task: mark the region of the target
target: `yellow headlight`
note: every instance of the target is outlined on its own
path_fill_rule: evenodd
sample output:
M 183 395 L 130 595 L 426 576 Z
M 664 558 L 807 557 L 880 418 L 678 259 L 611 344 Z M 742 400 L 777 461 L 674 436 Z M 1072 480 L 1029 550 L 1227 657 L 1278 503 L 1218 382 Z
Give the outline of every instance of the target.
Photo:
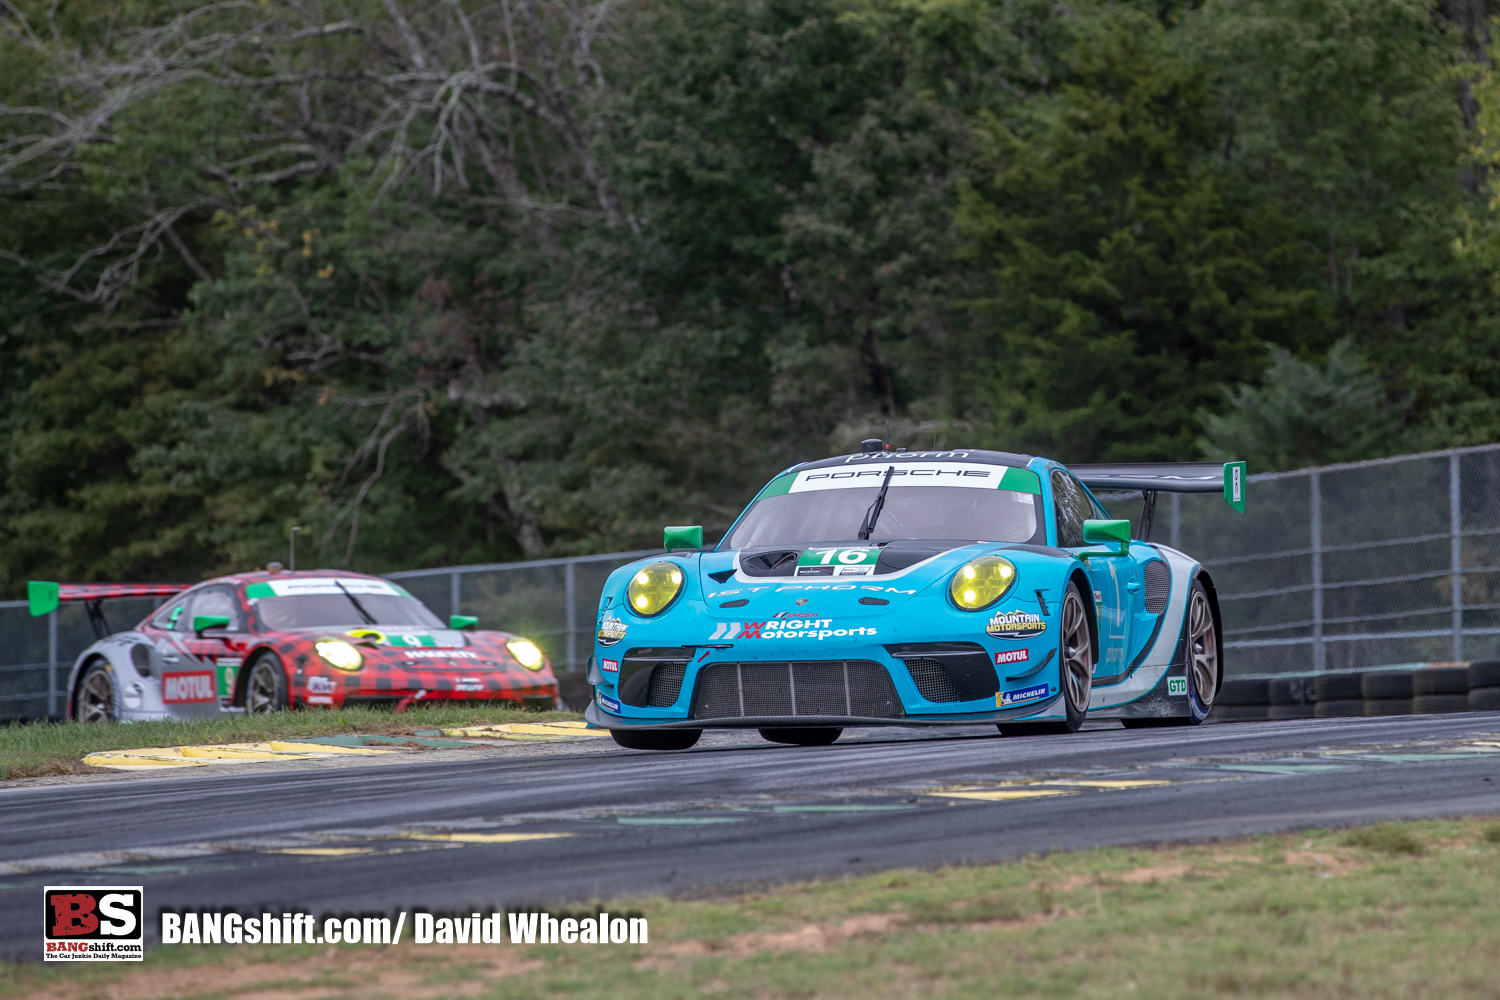
M 316 650 L 320 657 L 332 666 L 338 669 L 348 671 L 358 670 L 362 663 L 362 656 L 357 648 L 344 640 L 331 639 L 318 641 L 315 645 Z
M 531 641 L 523 639 L 515 639 L 507 642 L 507 649 L 526 669 L 537 670 L 541 668 L 543 660 L 543 655 L 540 649 Z
M 681 590 L 685 579 L 684 571 L 678 564 L 663 561 L 647 566 L 637 572 L 627 587 L 626 595 L 628 604 L 632 612 L 643 617 L 655 616 L 669 606 Z
M 954 575 L 950 583 L 950 595 L 957 606 L 964 610 L 980 610 L 998 601 L 1011 587 L 1017 579 L 1017 572 L 1012 562 L 997 556 L 985 556 L 963 565 Z

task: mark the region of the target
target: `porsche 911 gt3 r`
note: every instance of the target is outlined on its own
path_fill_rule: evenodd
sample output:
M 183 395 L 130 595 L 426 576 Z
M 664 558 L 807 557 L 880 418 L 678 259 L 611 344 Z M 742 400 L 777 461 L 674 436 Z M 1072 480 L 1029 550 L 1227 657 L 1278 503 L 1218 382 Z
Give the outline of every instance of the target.
M 83 721 L 183 718 L 234 712 L 260 713 L 287 708 L 385 704 L 403 706 L 423 700 L 493 700 L 552 710 L 557 704 L 557 684 L 548 660 L 532 642 L 506 632 L 476 630 L 477 619 L 455 615 L 445 624 L 414 596 L 390 581 L 349 572 L 256 572 L 218 578 L 199 585 L 77 585 L 33 582 L 28 586 L 32 615 L 46 614 L 63 602 L 85 602 L 98 639 L 76 659 L 67 686 L 67 717 Z M 99 601 L 128 597 L 171 597 L 132 631 L 107 636 Z
M 872 440 L 863 452 L 794 466 L 768 483 L 715 547 L 703 549 L 701 527 L 666 529 L 667 556 L 639 560 L 612 573 L 602 593 L 589 680 L 596 691 L 586 717 L 628 748 L 681 749 L 693 746 L 704 728 L 755 727 L 770 741 L 806 745 L 830 744 L 847 726 L 997 723 L 1004 733 L 1077 730 L 1086 717 L 1123 719 L 1127 725 L 1194 724 L 1203 721 L 1224 678 L 1220 618 L 1213 580 L 1191 556 L 1148 539 L 1157 492 L 1224 492 L 1226 501 L 1243 511 L 1244 463 L 1068 467 L 1044 458 L 990 451 L 891 452 Z M 1131 521 L 1110 518 L 1090 488 L 1139 492 L 1144 501 L 1138 539 L 1131 538 Z

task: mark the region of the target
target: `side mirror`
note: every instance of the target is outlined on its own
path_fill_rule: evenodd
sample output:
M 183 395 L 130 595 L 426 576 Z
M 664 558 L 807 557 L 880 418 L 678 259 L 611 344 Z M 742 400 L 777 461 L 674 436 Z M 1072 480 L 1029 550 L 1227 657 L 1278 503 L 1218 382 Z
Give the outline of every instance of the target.
M 1129 553 L 1131 522 L 1127 520 L 1088 519 L 1083 522 L 1082 531 L 1083 540 L 1087 544 L 1118 544 L 1120 548 L 1117 555 L 1123 556 Z
M 456 630 L 473 630 L 477 628 L 478 622 L 478 617 L 459 615 L 451 615 L 449 619 L 449 628 Z
M 697 549 L 703 547 L 703 526 L 668 526 L 664 528 L 663 547 L 669 551 L 676 549 Z
M 230 621 L 227 616 L 219 615 L 211 616 L 194 616 L 192 623 L 194 634 L 201 638 L 204 630 L 228 628 Z

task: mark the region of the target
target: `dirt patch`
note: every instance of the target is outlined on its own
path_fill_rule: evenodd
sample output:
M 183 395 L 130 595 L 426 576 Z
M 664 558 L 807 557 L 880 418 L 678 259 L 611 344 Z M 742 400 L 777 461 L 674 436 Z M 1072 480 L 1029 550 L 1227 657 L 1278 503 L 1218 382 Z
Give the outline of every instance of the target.
M 735 935 L 714 946 L 699 940 L 675 942 L 654 950 L 658 953 L 633 963 L 636 969 L 666 971 L 676 968 L 678 959 L 714 954 L 744 956 L 761 953 L 826 952 L 851 937 L 863 934 L 882 934 L 905 922 L 908 917 L 900 913 L 858 914 L 833 924 L 810 924 L 791 931 Z
M 218 994 L 241 1000 L 331 1000 L 336 997 L 398 997 L 404 1000 L 427 1000 L 438 997 L 474 997 L 490 990 L 495 979 L 532 972 L 544 966 L 542 960 L 525 960 L 502 949 L 482 945 L 444 947 L 440 953 L 420 954 L 405 946 L 378 950 L 332 948 L 320 956 L 287 959 L 227 960 L 190 968 L 141 968 L 119 981 L 81 990 L 77 983 L 63 982 L 29 995 L 32 1000 L 162 1000 Z M 458 963 L 472 966 L 472 975 L 461 982 L 443 978 L 447 969 Z
M 1284 851 L 1284 860 L 1289 865 L 1303 865 L 1310 866 L 1332 875 L 1342 875 L 1365 866 L 1329 851 L 1299 850 L 1288 850 Z

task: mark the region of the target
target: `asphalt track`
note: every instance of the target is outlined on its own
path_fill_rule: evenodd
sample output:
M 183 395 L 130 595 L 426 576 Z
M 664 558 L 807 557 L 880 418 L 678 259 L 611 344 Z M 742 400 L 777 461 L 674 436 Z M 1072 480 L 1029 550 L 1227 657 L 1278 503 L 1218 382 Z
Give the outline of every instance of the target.
M 1500 814 L 1500 715 L 1455 715 L 1208 725 L 1194 729 L 1128 730 L 1100 725 L 1070 736 L 1001 738 L 992 730 L 861 730 L 826 748 L 766 745 L 752 733 L 713 734 L 694 751 L 672 754 L 624 751 L 603 740 L 516 756 L 504 754 L 321 769 L 181 774 L 0 790 L 0 954 L 38 959 L 42 885 L 145 885 L 150 941 L 163 908 L 335 914 L 544 906 L 650 894 L 698 895 L 739 887 L 900 867 L 1003 860 L 1029 852 L 1196 839 L 1403 818 Z

